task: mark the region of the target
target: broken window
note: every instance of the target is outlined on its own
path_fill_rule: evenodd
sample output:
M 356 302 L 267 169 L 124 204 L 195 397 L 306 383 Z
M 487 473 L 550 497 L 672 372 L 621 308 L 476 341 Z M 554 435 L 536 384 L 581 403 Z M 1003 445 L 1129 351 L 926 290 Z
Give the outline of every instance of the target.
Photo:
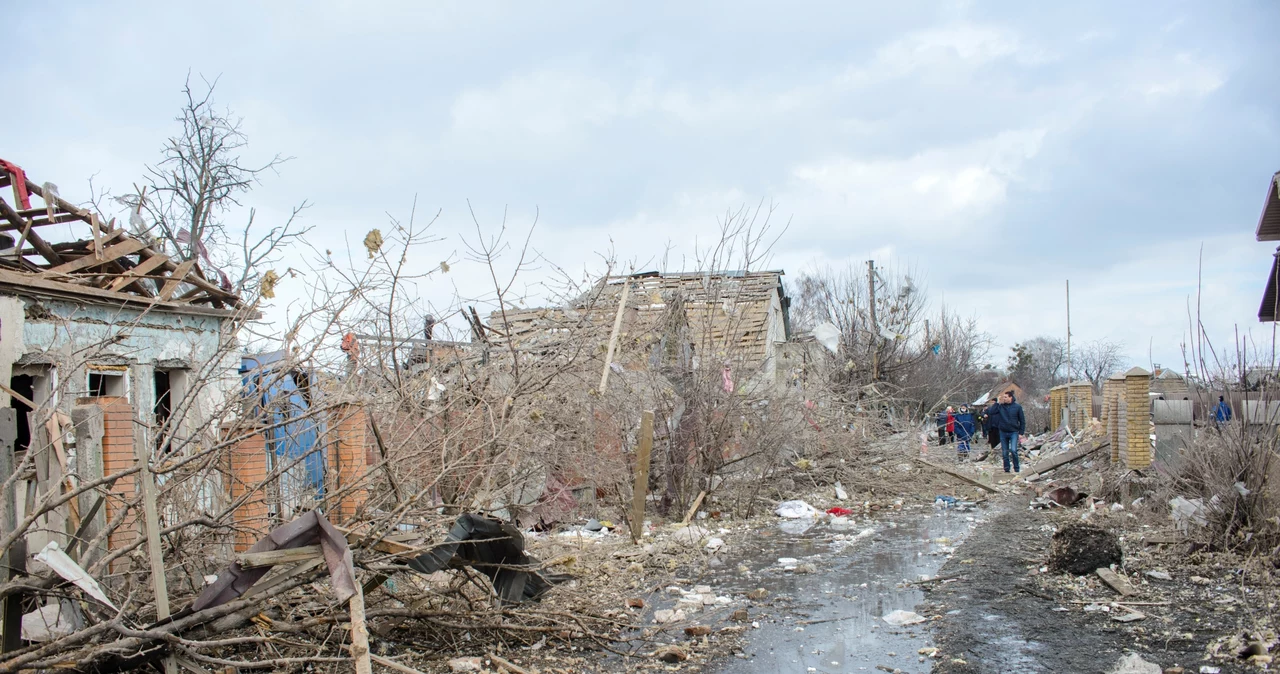
M 155 444 L 161 454 L 167 454 L 173 450 L 173 439 L 180 437 L 179 429 L 173 426 L 181 424 L 184 411 L 181 407 L 186 391 L 188 372 L 182 369 L 158 369 L 153 373 L 154 399 L 153 409 L 155 429 Z
M 33 410 L 26 404 L 22 402 L 15 396 L 10 396 L 11 406 L 17 410 L 16 417 L 17 432 L 14 449 L 15 452 L 23 452 L 29 448 L 31 440 L 30 414 Z M 13 391 L 30 400 L 34 399 L 34 378 L 29 375 L 16 375 L 11 378 L 9 385 Z
M 91 397 L 129 397 L 127 367 L 123 366 L 116 367 L 112 366 L 98 366 L 89 368 L 87 378 L 87 389 L 86 396 Z

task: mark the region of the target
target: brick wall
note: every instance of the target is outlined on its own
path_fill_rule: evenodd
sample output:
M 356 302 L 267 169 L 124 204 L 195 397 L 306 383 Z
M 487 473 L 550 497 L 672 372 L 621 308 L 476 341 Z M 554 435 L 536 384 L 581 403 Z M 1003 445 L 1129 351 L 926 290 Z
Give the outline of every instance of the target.
M 265 535 L 271 528 L 270 518 L 264 481 L 268 473 L 267 448 L 264 434 L 256 431 L 236 443 L 231 450 L 229 459 L 228 494 L 233 502 L 248 494 L 247 499 L 233 511 L 233 521 L 236 527 L 234 545 L 236 552 L 244 552 Z
M 368 418 L 363 406 L 356 404 L 337 406 L 332 414 L 330 426 L 333 440 L 330 444 L 329 469 L 329 484 L 328 489 L 330 494 L 341 494 L 330 509 L 329 517 L 339 523 L 349 522 L 358 510 L 369 499 L 366 474 L 369 468 L 368 447 L 374 440 L 368 425 Z
M 101 408 L 104 430 L 102 440 L 102 467 L 104 476 L 134 467 L 137 463 L 134 445 L 135 437 L 133 410 L 127 399 L 122 397 L 79 398 L 78 405 L 97 405 Z M 122 524 L 108 535 L 108 547 L 113 550 L 132 544 L 140 537 L 140 508 L 131 508 L 127 505 L 137 496 L 137 478 L 136 473 L 117 479 L 110 489 L 104 502 L 107 522 L 111 522 L 125 507 L 130 509 Z
M 1050 413 L 1049 425 L 1052 430 L 1056 431 L 1061 425 L 1062 415 L 1062 411 L 1066 404 L 1066 390 L 1065 386 L 1058 386 L 1050 389 L 1049 401 Z
M 1076 382 L 1066 386 L 1066 406 L 1068 410 L 1068 422 L 1072 431 L 1077 432 L 1087 427 L 1092 417 L 1093 403 L 1093 393 L 1092 384 L 1088 382 Z
M 1120 458 L 1128 469 L 1144 469 L 1152 464 L 1152 449 L 1150 435 L 1150 373 L 1140 368 L 1136 367 L 1126 372 L 1124 381 L 1125 387 L 1124 394 L 1127 413 L 1125 438 Z
M 1120 461 L 1121 440 L 1120 435 L 1120 416 L 1119 403 L 1125 389 L 1124 376 L 1113 376 L 1105 381 L 1103 385 L 1103 404 L 1102 421 L 1106 430 L 1111 444 L 1110 454 L 1112 463 Z

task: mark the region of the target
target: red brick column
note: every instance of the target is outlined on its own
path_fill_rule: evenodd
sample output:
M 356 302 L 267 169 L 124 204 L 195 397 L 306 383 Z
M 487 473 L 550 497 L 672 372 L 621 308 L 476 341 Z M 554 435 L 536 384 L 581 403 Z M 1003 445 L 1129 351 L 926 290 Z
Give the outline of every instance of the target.
M 248 498 L 233 511 L 233 521 L 236 526 L 234 547 L 237 552 L 245 551 L 270 531 L 269 511 L 263 482 L 268 474 L 266 441 L 263 433 L 255 432 L 238 441 L 230 452 L 230 468 L 227 482 L 229 497 L 233 502 L 249 494 Z
M 329 494 L 342 493 L 330 509 L 330 517 L 337 522 L 349 522 L 368 499 L 368 488 L 365 476 L 369 468 L 368 447 L 373 440 L 368 425 L 368 416 L 361 404 L 349 404 L 336 407 L 332 413 L 331 424 L 334 440 L 330 445 L 329 468 Z
M 79 404 L 96 404 L 101 407 L 103 419 L 102 464 L 104 476 L 134 467 L 137 463 L 134 445 L 135 437 L 133 410 L 126 398 L 119 397 L 80 398 Z M 116 479 L 105 500 L 105 513 L 108 524 L 137 496 L 137 477 L 135 473 Z M 131 508 L 120 526 L 108 535 L 108 546 L 110 550 L 116 550 L 134 543 L 139 537 L 139 514 L 136 508 Z

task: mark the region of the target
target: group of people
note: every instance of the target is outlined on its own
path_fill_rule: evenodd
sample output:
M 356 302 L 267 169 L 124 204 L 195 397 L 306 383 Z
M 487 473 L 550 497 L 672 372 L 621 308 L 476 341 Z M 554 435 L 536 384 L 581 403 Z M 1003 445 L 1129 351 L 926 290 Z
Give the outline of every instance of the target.
M 1011 392 L 1004 392 L 980 411 L 976 419 L 967 406 L 963 404 L 957 413 L 950 405 L 937 418 L 939 446 L 954 442 L 957 446 L 957 459 L 963 461 L 968 459 L 971 441 L 981 429 L 993 451 L 1000 446 L 1004 472 L 1021 472 L 1018 448 L 1021 437 L 1026 434 L 1026 423 L 1024 411 Z

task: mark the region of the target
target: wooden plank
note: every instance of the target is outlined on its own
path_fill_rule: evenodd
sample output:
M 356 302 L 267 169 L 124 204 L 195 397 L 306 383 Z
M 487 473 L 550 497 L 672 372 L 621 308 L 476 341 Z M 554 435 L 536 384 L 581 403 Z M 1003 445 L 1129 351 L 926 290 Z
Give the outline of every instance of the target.
M 1075 449 L 1059 455 L 1045 459 L 1036 465 L 1030 473 L 1026 474 L 1025 479 L 1029 480 L 1038 477 L 1042 474 L 1051 470 L 1084 457 L 1110 445 L 1110 441 L 1102 441 L 1101 443 Z
M 638 544 L 642 540 L 643 523 L 649 476 L 653 436 L 654 412 L 646 410 L 643 414 L 637 450 L 635 473 L 635 480 L 631 513 L 631 530 L 634 541 Z
M 164 565 L 163 561 L 154 477 L 150 469 L 146 436 L 140 424 L 135 426 L 134 440 L 135 456 L 139 470 L 137 477 L 143 501 L 147 547 L 153 588 L 155 595 L 158 620 L 166 620 L 170 615 L 170 609 Z
M 242 568 L 248 569 L 273 566 L 281 564 L 291 564 L 318 558 L 323 556 L 321 546 L 317 545 L 301 546 L 301 547 L 260 552 L 246 552 L 237 556 L 237 561 Z
M 31 228 L 29 222 L 20 216 L 4 199 L 0 197 L 0 215 L 2 215 L 18 229 L 24 230 L 24 239 L 31 242 L 38 252 L 52 264 L 57 265 L 63 263 L 60 255 Z M 21 248 L 21 244 L 17 247 Z
M 598 390 L 602 396 L 607 390 L 607 384 L 624 316 L 631 283 L 629 279 L 624 282 L 608 346 L 600 383 Z
M 952 476 L 965 482 L 992 493 L 998 493 L 998 489 L 974 479 L 956 471 L 929 462 L 915 456 L 916 461 Z
M 425 674 L 419 670 L 411 668 L 389 659 L 375 654 L 370 654 L 370 659 L 375 663 L 403 674 Z
M 702 503 L 707 494 L 706 490 L 701 490 L 691 506 L 688 510 L 682 522 L 682 526 L 688 526 Z
M 158 306 L 188 313 L 222 317 L 234 315 L 231 311 L 177 304 L 170 302 L 157 302 L 140 296 L 110 291 L 90 286 L 79 286 L 63 281 L 44 278 L 38 275 L 6 269 L 0 269 L 0 284 L 27 290 L 46 291 L 51 295 L 62 296 L 66 295 L 104 300 L 113 304 L 128 303 L 143 306 Z
M 356 674 L 372 674 L 368 632 L 365 617 L 365 609 L 362 590 L 357 583 L 355 592 L 349 601 L 351 624 L 351 650 L 355 664 Z
M 1096 569 L 1096 574 L 1109 586 L 1123 597 L 1128 597 L 1137 594 L 1138 590 L 1131 585 L 1127 580 L 1121 577 L 1110 569 L 1105 567 Z
M 146 248 L 146 244 L 135 239 L 128 239 L 120 243 L 108 246 L 101 253 L 101 259 L 95 254 L 88 255 L 54 267 L 46 271 L 47 275 L 69 274 L 112 261 Z M 94 251 L 99 250 L 96 245 Z
M 181 283 L 185 281 L 191 270 L 195 265 L 196 261 L 193 259 L 181 262 L 170 274 L 170 278 L 165 282 L 157 298 L 161 301 L 168 301 L 176 291 Z
M 111 291 L 119 291 L 136 282 L 147 274 L 161 266 L 164 262 L 168 261 L 168 257 L 162 254 L 158 254 L 144 260 L 115 280 L 106 288 Z

